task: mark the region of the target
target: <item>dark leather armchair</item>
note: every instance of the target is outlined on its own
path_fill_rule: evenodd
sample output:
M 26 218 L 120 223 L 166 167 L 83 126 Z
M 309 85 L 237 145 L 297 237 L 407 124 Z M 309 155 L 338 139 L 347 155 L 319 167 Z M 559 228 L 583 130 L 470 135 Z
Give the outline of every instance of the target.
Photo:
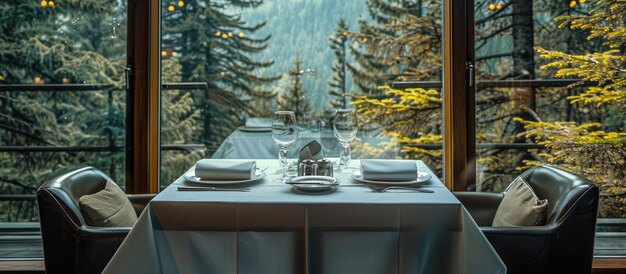
M 529 183 L 537 195 L 539 199 L 548 199 L 549 206 L 546 226 L 505 228 L 491 226 L 499 204 L 503 197 L 503 193 L 456 192 L 455 195 L 467 209 L 507 267 L 507 273 L 531 273 L 535 274 L 546 273 L 591 273 L 593 255 L 595 230 L 599 196 L 599 190 L 595 184 L 580 176 L 549 166 L 542 166 L 529 169 L 520 176 Z
M 86 224 L 79 208 L 78 202 L 81 196 L 95 193 L 103 189 L 110 178 L 98 169 L 91 167 L 84 167 L 64 173 L 49 180 L 40 187 L 37 194 L 44 253 L 46 273 L 80 274 L 101 273 L 130 230 L 130 227 L 117 227 L 111 228 L 91 227 Z M 153 194 L 129 195 L 128 196 L 138 216 L 152 198 Z

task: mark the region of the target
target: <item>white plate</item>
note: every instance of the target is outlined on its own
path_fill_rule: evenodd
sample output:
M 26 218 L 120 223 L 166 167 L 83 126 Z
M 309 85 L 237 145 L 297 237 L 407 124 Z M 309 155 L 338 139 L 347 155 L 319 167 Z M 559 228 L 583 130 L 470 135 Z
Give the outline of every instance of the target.
M 253 182 L 264 178 L 266 175 L 263 171 L 257 170 L 256 172 L 251 179 L 243 180 L 232 180 L 225 181 L 223 180 L 219 181 L 207 180 L 203 180 L 200 178 L 195 176 L 195 170 L 191 170 L 183 174 L 183 178 L 188 181 L 190 182 L 202 184 L 219 185 L 237 184 Z
M 412 181 L 377 181 L 367 180 L 363 179 L 360 170 L 358 170 L 351 174 L 351 177 L 355 180 L 359 182 L 371 184 L 388 185 L 410 185 L 425 182 L 431 179 L 431 175 L 423 171 L 417 171 L 417 179 Z
M 302 191 L 311 192 L 317 192 L 326 191 L 340 184 L 336 178 L 327 176 L 302 176 L 298 177 L 294 177 L 287 183 Z
M 252 127 L 240 126 L 238 129 L 242 131 L 249 132 L 267 132 L 272 131 L 272 128 L 270 127 Z

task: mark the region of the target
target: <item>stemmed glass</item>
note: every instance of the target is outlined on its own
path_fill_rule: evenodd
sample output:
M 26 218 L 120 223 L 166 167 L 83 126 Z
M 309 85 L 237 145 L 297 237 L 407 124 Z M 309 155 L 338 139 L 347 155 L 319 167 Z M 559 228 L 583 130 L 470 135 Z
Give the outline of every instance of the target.
M 347 109 L 339 109 L 336 113 L 334 119 L 333 127 L 335 135 L 339 141 L 342 147 L 339 164 L 341 173 L 349 173 L 348 165 L 351 159 L 351 153 L 350 146 L 351 142 L 355 139 L 358 131 L 358 125 L 357 116 L 355 110 Z
M 299 131 L 295 115 L 293 111 L 276 111 L 273 116 L 272 129 L 272 138 L 279 148 L 278 157 L 283 175 L 280 181 L 284 182 L 288 180 L 287 170 L 288 166 L 287 153 L 290 148 L 296 143 Z

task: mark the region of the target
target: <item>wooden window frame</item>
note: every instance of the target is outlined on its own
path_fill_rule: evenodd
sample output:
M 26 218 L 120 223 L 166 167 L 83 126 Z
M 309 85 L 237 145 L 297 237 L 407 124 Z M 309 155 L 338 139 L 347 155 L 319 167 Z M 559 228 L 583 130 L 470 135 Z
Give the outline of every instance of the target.
M 444 0 L 443 16 L 444 22 L 444 41 L 443 106 L 444 147 L 443 166 L 444 182 L 449 189 L 455 191 L 466 191 L 468 186 L 475 184 L 476 175 L 475 148 L 475 76 L 472 70 L 475 63 L 474 48 L 474 30 L 473 26 L 474 14 L 474 0 Z
M 128 0 L 127 90 L 126 123 L 126 143 L 125 160 L 126 174 L 125 181 L 127 193 L 157 193 L 160 175 L 160 86 L 160 0 Z

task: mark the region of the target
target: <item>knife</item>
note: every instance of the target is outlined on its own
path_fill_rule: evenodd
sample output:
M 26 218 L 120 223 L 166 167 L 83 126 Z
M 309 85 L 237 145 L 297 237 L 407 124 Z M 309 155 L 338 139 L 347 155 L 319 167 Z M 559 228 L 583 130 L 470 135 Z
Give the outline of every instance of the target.
M 247 192 L 251 190 L 248 188 L 231 188 L 215 187 L 201 186 L 203 187 L 195 186 L 178 186 L 178 190 L 181 191 L 234 191 Z

